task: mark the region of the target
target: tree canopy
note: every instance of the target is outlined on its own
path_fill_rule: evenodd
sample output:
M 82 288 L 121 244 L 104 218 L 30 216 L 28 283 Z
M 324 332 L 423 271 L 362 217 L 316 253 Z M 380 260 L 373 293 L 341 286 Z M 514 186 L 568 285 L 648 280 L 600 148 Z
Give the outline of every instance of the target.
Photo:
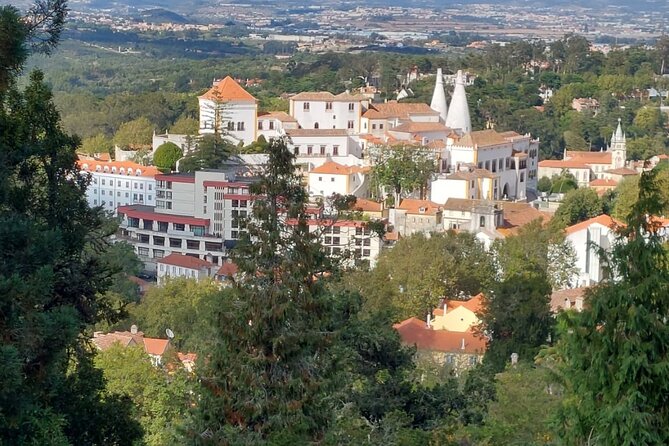
M 153 159 L 154 164 L 160 169 L 171 170 L 175 169 L 177 161 L 183 156 L 183 152 L 175 143 L 167 142 L 159 146 L 154 152 Z

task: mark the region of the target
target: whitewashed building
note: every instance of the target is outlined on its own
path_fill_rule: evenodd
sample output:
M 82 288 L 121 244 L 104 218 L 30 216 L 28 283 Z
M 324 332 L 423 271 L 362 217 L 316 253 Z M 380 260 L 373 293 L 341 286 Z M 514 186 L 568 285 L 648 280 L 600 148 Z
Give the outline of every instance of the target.
M 336 95 L 329 92 L 303 92 L 290 98 L 290 115 L 296 119 L 303 129 L 343 129 L 352 134 L 361 133 L 361 118 L 363 111 L 370 102 L 369 98 L 362 95 L 353 95 L 347 92 Z
M 576 253 L 576 266 L 578 270 L 577 275 L 573 278 L 572 285 L 580 287 L 594 285 L 610 277 L 597 250 L 610 251 L 617 237 L 613 229 L 621 224 L 607 215 L 604 214 L 566 228 L 566 240 L 571 243 Z
M 157 260 L 157 279 L 158 285 L 163 285 L 167 279 L 180 277 L 200 281 L 213 277 L 219 269 L 219 266 L 198 257 L 174 253 Z
M 369 192 L 369 176 L 370 168 L 359 166 L 348 166 L 337 163 L 333 161 L 328 161 L 323 164 L 311 170 L 308 174 L 308 191 L 311 196 L 329 197 L 334 194 L 347 195 L 354 195 L 357 197 L 363 198 L 367 196 Z

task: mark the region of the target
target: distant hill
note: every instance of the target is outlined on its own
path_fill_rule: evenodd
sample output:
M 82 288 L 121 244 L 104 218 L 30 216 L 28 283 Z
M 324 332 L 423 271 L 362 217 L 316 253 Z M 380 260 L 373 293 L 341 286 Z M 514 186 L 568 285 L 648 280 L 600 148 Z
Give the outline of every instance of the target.
M 133 16 L 147 23 L 172 23 L 181 24 L 192 23 L 192 21 L 174 12 L 161 8 L 143 10 Z

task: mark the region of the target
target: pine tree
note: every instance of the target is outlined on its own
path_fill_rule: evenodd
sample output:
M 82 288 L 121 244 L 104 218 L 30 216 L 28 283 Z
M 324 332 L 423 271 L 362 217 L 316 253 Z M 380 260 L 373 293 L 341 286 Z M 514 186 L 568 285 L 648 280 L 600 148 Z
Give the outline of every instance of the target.
M 561 338 L 556 350 L 560 365 L 559 372 L 566 389 L 566 395 L 559 419 L 559 434 L 567 444 L 614 445 L 663 445 L 669 443 L 669 327 L 667 323 L 669 315 L 669 260 L 656 224 L 650 216 L 659 214 L 666 204 L 656 180 L 654 171 L 643 173 L 640 179 L 638 199 L 627 219 L 628 225 L 619 229 L 617 241 L 608 255 L 602 253 L 615 279 L 601 284 L 586 294 L 586 308 L 580 313 L 565 313 L 562 318 Z
M 195 442 L 205 444 L 257 444 L 261 442 L 285 441 L 299 443 L 317 437 L 331 415 L 326 398 L 326 390 L 333 382 L 333 356 L 329 350 L 336 336 L 337 326 L 331 315 L 335 307 L 332 296 L 324 287 L 330 265 L 315 235 L 309 231 L 306 203 L 307 195 L 293 164 L 294 156 L 283 140 L 271 140 L 268 166 L 263 178 L 250 189 L 255 199 L 251 218 L 243 224 L 246 232 L 232 254 L 242 276 L 235 284 L 231 300 L 218 313 L 216 330 L 210 349 L 203 356 L 200 375 L 203 385 L 203 393 L 196 415 Z

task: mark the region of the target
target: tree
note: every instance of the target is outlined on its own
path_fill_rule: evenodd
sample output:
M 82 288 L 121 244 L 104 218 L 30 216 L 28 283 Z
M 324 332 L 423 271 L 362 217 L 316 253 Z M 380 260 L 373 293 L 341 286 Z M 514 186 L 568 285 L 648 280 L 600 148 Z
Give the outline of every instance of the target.
M 102 219 L 97 210 L 88 208 L 85 196 L 88 178 L 80 174 L 76 166 L 76 149 L 79 145 L 78 139 L 63 132 L 58 113 L 40 72 L 33 72 L 24 91 L 15 88 L 15 73 L 22 65 L 26 53 L 17 57 L 16 50 L 28 50 L 30 36 L 35 36 L 34 45 L 50 48 L 55 44 L 65 11 L 65 1 L 38 2 L 29 13 L 31 18 L 42 17 L 39 26 L 30 19 L 22 20 L 14 8 L 0 7 L 0 52 L 10 51 L 9 66 L 3 61 L 0 70 L 0 267 L 0 340 L 0 367 L 3 385 L 0 391 L 0 441 L 4 444 L 130 444 L 142 434 L 137 425 L 126 416 L 127 408 L 122 400 L 102 397 L 104 382 L 90 365 L 90 351 L 84 340 L 84 329 L 103 319 L 113 320 L 120 315 L 103 294 L 113 274 L 100 264 L 107 246 L 102 229 Z M 21 30 L 23 26 L 22 41 L 10 42 L 17 36 L 6 32 Z
M 344 278 L 347 288 L 360 293 L 364 299 L 364 310 L 373 313 L 388 313 L 394 323 L 410 317 L 422 318 L 439 305 L 439 299 L 445 297 L 454 299 L 470 297 L 488 289 L 494 276 L 494 266 L 483 246 L 472 234 L 448 232 L 430 235 L 417 234 L 400 239 L 395 249 L 382 252 L 373 270 L 354 272 Z
M 574 176 L 570 173 L 563 171 L 560 176 L 555 176 L 551 179 L 552 183 L 551 193 L 566 193 L 570 191 L 578 188 L 578 184 Z
M 154 127 L 148 119 L 144 117 L 141 117 L 134 120 L 121 124 L 114 136 L 114 144 L 115 144 L 124 149 L 149 145 L 152 143 L 152 136 L 154 131 Z
M 199 351 L 198 346 L 204 344 L 211 329 L 211 315 L 224 297 L 215 282 L 198 282 L 192 279 L 176 278 L 159 287 L 153 287 L 147 291 L 140 304 L 133 308 L 126 324 L 135 323 L 147 336 L 163 337 L 167 328 L 171 329 L 175 335 L 172 343 L 179 349 L 183 351 Z
M 586 188 L 569 191 L 565 196 L 562 202 L 555 213 L 551 223 L 557 227 L 567 227 L 588 219 L 602 214 L 603 210 L 603 204 L 601 199 L 593 189 Z
M 662 113 L 661 113 L 659 108 L 646 106 L 638 109 L 635 117 L 634 118 L 634 125 L 646 133 L 653 133 L 657 131 L 662 130 L 664 122 Z
M 639 194 L 639 177 L 624 178 L 615 189 L 615 196 L 613 204 L 612 216 L 626 223 L 637 201 Z M 669 198 L 669 171 L 658 167 L 654 169 L 656 172 L 655 182 L 660 186 L 660 191 L 666 203 Z M 666 207 L 660 215 L 664 215 L 669 211 L 669 207 Z
M 666 347 L 669 343 L 669 328 L 665 322 L 669 311 L 669 302 L 666 298 L 669 288 L 669 261 L 658 226 L 647 216 L 660 215 L 667 203 L 656 181 L 656 172 L 644 172 L 640 178 L 638 199 L 630 212 L 626 227 L 619 228 L 617 241 L 608 255 L 601 253 L 615 280 L 606 281 L 586 293 L 587 304 L 581 313 L 567 312 L 561 316 L 560 340 L 556 348 L 557 363 L 561 365 L 557 370 L 566 393 L 562 409 L 559 415 L 559 436 L 570 444 L 584 444 L 659 445 L 669 443 L 669 407 L 666 403 L 666 396 L 669 391 L 669 371 Z
M 549 178 L 545 176 L 541 178 L 538 181 L 537 189 L 541 192 L 550 192 L 552 187 L 552 183 L 550 178 Z
M 330 325 L 332 311 L 335 307 L 332 295 L 326 291 L 326 273 L 330 270 L 325 253 L 307 224 L 306 202 L 307 196 L 293 163 L 294 156 L 284 140 L 275 139 L 270 142 L 268 167 L 261 180 L 251 186 L 251 194 L 258 197 L 254 202 L 251 218 L 243 223 L 244 235 L 233 252 L 241 277 L 230 290 L 232 294 L 216 315 L 209 356 L 199 367 L 202 384 L 202 396 L 196 415 L 195 433 L 208 432 L 209 439 L 202 439 L 202 443 L 212 444 L 271 441 L 304 442 L 306 438 L 314 438 L 326 425 L 332 414 L 325 396 L 333 381 L 335 362 L 329 347 L 338 330 L 338 325 Z
M 564 132 L 563 136 L 566 146 L 568 150 L 581 151 L 589 151 L 590 147 L 588 143 L 582 136 L 572 130 L 568 130 Z
M 427 149 L 408 146 L 384 146 L 370 149 L 370 156 L 372 160 L 372 179 L 379 186 L 386 186 L 391 188 L 394 194 L 396 206 L 400 204 L 402 193 L 412 192 L 420 188 L 422 195 L 429 179 L 435 168 L 433 156 Z
M 545 273 L 535 265 L 529 264 L 523 271 L 510 274 L 505 277 L 493 287 L 492 293 L 484 294 L 484 309 L 481 315 L 482 325 L 480 329 L 490 337 L 483 361 L 495 371 L 501 371 L 509 361 L 512 353 L 517 353 L 522 360 L 532 360 L 538 353 L 542 345 L 546 344 L 553 331 L 554 321 L 549 307 L 551 288 Z
M 230 155 L 235 152 L 236 148 L 227 140 L 218 135 L 204 135 L 197 143 L 196 148 L 192 150 L 180 161 L 179 168 L 180 172 L 192 172 L 196 170 L 211 168 L 219 168 Z
M 159 169 L 171 170 L 175 169 L 177 161 L 184 155 L 182 151 L 175 143 L 167 142 L 159 146 L 154 153 L 153 158 L 154 163 Z
M 122 346 L 118 344 L 106 350 L 98 353 L 95 358 L 95 366 L 102 370 L 106 385 L 107 395 L 111 397 L 119 396 L 129 398 L 133 404 L 131 414 L 140 424 L 144 431 L 144 444 L 151 446 L 160 446 L 168 444 L 178 444 L 182 440 L 180 430 L 183 426 L 188 407 L 192 402 L 188 396 L 191 385 L 176 357 L 168 365 L 171 371 L 154 366 L 142 346 Z
M 199 130 L 199 122 L 197 119 L 185 116 L 181 116 L 169 129 L 169 133 L 173 134 L 196 135 Z
M 98 134 L 98 135 L 87 138 L 82 141 L 81 147 L 81 151 L 87 154 L 93 155 L 94 154 L 99 154 L 110 153 L 113 148 L 113 142 L 103 134 Z

